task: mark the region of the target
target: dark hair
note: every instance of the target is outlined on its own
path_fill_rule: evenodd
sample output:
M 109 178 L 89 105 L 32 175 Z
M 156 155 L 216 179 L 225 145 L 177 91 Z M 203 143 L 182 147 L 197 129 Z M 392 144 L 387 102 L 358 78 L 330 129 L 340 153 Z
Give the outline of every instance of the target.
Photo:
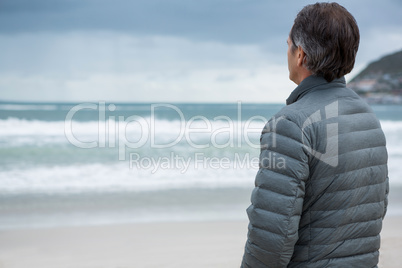
M 359 29 L 353 16 L 342 6 L 336 3 L 318 3 L 306 6 L 300 11 L 295 19 L 294 24 L 290 32 L 290 37 L 294 50 L 300 45 L 306 55 L 304 66 L 315 75 L 324 77 L 329 83 L 336 78 L 339 78 L 352 71 L 358 49 L 360 38 Z

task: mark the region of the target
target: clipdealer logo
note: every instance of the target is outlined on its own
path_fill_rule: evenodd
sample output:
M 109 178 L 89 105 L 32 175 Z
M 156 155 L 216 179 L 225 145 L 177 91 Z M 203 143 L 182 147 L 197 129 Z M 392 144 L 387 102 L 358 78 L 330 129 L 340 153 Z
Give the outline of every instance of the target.
M 326 140 L 325 153 L 319 152 L 310 147 L 304 139 L 304 135 L 302 135 L 303 139 L 303 144 L 310 154 L 316 158 L 320 160 L 333 167 L 337 167 L 339 162 L 339 142 L 338 125 L 338 121 L 333 123 L 326 123 L 326 134 L 325 138 Z M 334 119 L 338 117 L 339 113 L 338 100 L 325 106 L 324 111 L 325 117 L 321 117 L 321 110 L 318 110 L 309 116 L 304 122 L 302 128 L 302 132 L 311 125 L 318 122 L 325 120 L 329 120 Z
M 174 168 L 183 173 L 192 165 L 196 168 L 254 168 L 263 167 L 277 169 L 286 169 L 286 159 L 281 155 L 271 151 L 260 157 L 250 157 L 249 153 L 243 154 L 235 153 L 231 158 L 223 157 L 209 157 L 202 153 L 196 153 L 197 149 L 204 149 L 212 147 L 217 149 L 232 148 L 240 148 L 244 145 L 253 149 L 262 149 L 259 141 L 251 142 L 249 134 L 260 135 L 262 127 L 252 127 L 252 123 L 266 124 L 268 131 L 272 133 L 272 142 L 269 147 L 281 146 L 276 139 L 276 126 L 284 117 L 272 117 L 269 121 L 261 116 L 254 116 L 245 121 L 241 121 L 241 103 L 238 101 L 237 120 L 233 120 L 227 116 L 218 116 L 210 120 L 203 116 L 197 115 L 187 120 L 181 110 L 176 106 L 169 104 L 150 104 L 150 117 L 145 118 L 138 115 L 125 116 L 108 116 L 106 121 L 106 111 L 113 112 L 117 107 L 113 104 L 106 105 L 105 101 L 97 103 L 85 103 L 74 106 L 66 115 L 65 124 L 65 136 L 72 145 L 82 149 L 101 148 L 118 148 L 118 160 L 126 160 L 128 148 L 135 150 L 145 146 L 151 149 L 167 149 L 171 148 L 185 141 L 194 151 L 193 155 L 186 154 L 186 156 L 175 154 L 171 151 L 170 156 L 142 155 L 138 152 L 129 152 L 129 160 L 130 168 L 145 169 L 152 169 L 153 173 L 158 169 Z M 338 117 L 338 100 L 324 107 L 324 111 L 318 110 L 310 115 L 301 126 L 302 132 L 302 142 L 307 151 L 316 158 L 335 168 L 338 164 L 338 123 L 334 119 Z M 98 111 L 98 123 L 97 136 L 94 140 L 84 141 L 79 139 L 73 130 L 73 119 L 75 114 L 84 109 Z M 173 140 L 161 142 L 156 139 L 158 135 L 156 128 L 156 113 L 158 109 L 168 109 L 178 114 L 179 122 L 178 133 Z M 311 147 L 304 137 L 311 125 L 327 120 L 326 125 L 326 146 L 324 152 L 317 151 Z M 128 126 L 136 128 L 136 141 L 127 135 Z M 220 121 L 226 123 L 224 127 L 213 128 L 213 122 Z M 191 138 L 194 133 L 208 138 L 202 141 Z M 224 143 L 216 137 L 227 134 L 228 138 Z
M 261 127 L 255 128 L 252 125 L 257 122 L 262 125 L 266 123 L 267 119 L 262 116 L 253 116 L 242 122 L 241 101 L 237 105 L 237 119 L 234 120 L 229 117 L 224 115 L 216 116 L 211 120 L 201 115 L 196 115 L 186 120 L 184 114 L 178 107 L 171 104 L 150 104 L 150 117 L 142 117 L 138 115 L 132 115 L 127 117 L 121 116 L 117 117 L 113 115 L 106 118 L 106 111 L 112 112 L 116 110 L 116 106 L 113 104 L 106 105 L 105 101 L 97 104 L 93 103 L 85 103 L 74 106 L 67 114 L 65 120 L 65 135 L 68 141 L 73 145 L 79 148 L 85 149 L 100 148 L 118 148 L 118 160 L 126 160 L 126 152 L 127 148 L 134 149 L 138 149 L 145 146 L 152 149 L 164 149 L 171 148 L 184 141 L 193 149 L 204 149 L 212 147 L 218 149 L 229 148 L 240 148 L 244 145 L 256 149 L 260 148 L 259 143 L 251 140 L 250 135 L 261 133 Z M 89 141 L 82 141 L 74 132 L 73 124 L 75 114 L 83 110 L 92 110 L 98 112 L 98 124 L 97 128 L 98 135 L 96 139 Z M 174 139 L 169 141 L 162 141 L 157 139 L 160 135 L 157 130 L 156 114 L 159 109 L 164 110 L 168 110 L 177 114 L 179 125 L 177 129 L 178 132 Z M 126 133 L 129 127 L 137 129 L 136 141 Z M 192 138 L 193 136 L 202 135 L 208 139 L 201 142 L 202 141 Z M 213 123 L 219 121 L 225 124 L 216 128 Z M 218 138 L 224 135 L 229 137 L 223 142 Z

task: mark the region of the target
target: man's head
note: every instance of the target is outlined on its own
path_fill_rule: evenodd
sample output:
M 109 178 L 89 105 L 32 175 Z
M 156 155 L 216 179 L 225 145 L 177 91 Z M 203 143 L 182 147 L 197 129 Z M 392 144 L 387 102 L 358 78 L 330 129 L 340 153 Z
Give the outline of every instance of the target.
M 288 60 L 290 75 L 290 79 L 297 84 L 301 82 L 299 77 L 306 77 L 308 73 L 324 77 L 329 82 L 337 78 L 342 77 L 353 69 L 356 55 L 358 49 L 360 37 L 358 26 L 353 16 L 343 7 L 336 3 L 317 3 L 305 7 L 299 12 L 295 20 L 289 35 L 288 43 L 289 47 L 288 54 Z M 300 74 L 299 72 L 305 72 Z

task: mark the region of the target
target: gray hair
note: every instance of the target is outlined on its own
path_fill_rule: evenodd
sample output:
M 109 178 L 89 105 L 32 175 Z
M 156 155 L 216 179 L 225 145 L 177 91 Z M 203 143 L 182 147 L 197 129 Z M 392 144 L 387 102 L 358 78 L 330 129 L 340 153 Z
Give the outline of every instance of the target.
M 324 77 L 328 82 L 341 77 L 348 73 L 353 69 L 360 39 L 359 30 L 356 22 L 353 16 L 343 7 L 336 3 L 317 3 L 305 7 L 300 11 L 295 20 L 289 36 L 292 42 L 293 50 L 300 46 L 306 54 L 303 64 L 306 68 L 314 74 Z

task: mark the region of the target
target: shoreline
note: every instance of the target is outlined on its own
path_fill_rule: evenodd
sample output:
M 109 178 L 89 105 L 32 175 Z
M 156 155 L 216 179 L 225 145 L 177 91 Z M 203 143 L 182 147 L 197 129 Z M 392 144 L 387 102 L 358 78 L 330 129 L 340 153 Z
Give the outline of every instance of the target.
M 65 268 L 69 267 L 80 268 L 98 268 L 171 267 L 239 267 L 243 252 L 246 239 L 248 222 L 242 221 L 220 221 L 218 222 L 192 222 L 142 223 L 115 225 L 95 226 L 63 227 L 44 229 L 6 230 L 0 232 L 0 267 L 13 268 L 31 267 L 52 268 Z
M 146 223 L 93 226 L 65 227 L 34 229 L 24 229 L 4 230 L 0 231 L 0 267 L 9 268 L 32 267 L 51 268 L 65 268 L 69 267 L 82 268 L 98 268 L 165 267 L 240 267 L 247 235 L 247 221 L 211 221 L 209 222 L 182 222 Z M 379 267 L 390 268 L 399 267 L 401 261 L 400 250 L 402 246 L 402 231 L 399 227 L 402 223 L 402 216 L 391 216 L 386 216 L 383 227 Z

